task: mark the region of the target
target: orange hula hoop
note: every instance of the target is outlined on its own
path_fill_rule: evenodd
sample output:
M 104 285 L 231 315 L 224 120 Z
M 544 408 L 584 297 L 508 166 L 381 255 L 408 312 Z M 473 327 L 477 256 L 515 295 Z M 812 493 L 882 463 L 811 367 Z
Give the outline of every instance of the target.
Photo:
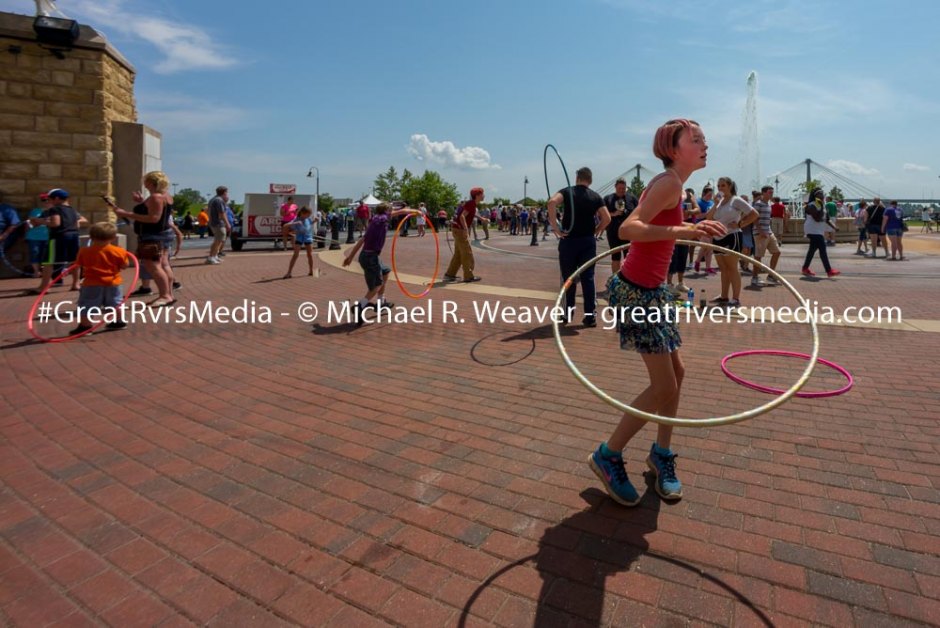
M 433 225 L 433 221 L 426 219 L 426 225 L 429 226 L 435 241 L 435 265 L 431 280 L 426 289 L 422 292 L 418 294 L 414 294 L 408 291 L 400 279 L 397 269 L 396 260 L 396 246 L 402 226 L 408 220 L 410 220 L 411 214 L 418 215 L 422 212 L 415 210 L 411 210 L 406 220 L 400 221 L 395 231 L 392 242 L 391 251 L 391 263 L 393 275 L 398 286 L 402 293 L 406 296 L 413 299 L 420 299 L 428 295 L 437 278 L 440 264 L 440 253 L 439 240 L 437 232 Z

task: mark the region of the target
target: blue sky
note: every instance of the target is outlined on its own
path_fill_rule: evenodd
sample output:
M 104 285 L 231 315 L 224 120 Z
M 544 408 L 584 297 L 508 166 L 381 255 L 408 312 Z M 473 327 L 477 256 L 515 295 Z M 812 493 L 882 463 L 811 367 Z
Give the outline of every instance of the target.
M 654 128 L 672 116 L 698 119 L 709 142 L 709 166 L 689 180 L 695 187 L 723 175 L 741 177 L 740 151 L 746 75 L 753 70 L 760 76 L 757 108 L 762 176 L 766 177 L 810 157 L 889 197 L 940 197 L 940 84 L 938 80 L 940 3 L 933 0 L 900 1 L 752 0 L 746 3 L 706 0 L 381 1 L 333 2 L 284 1 L 235 3 L 212 0 L 59 0 L 58 7 L 64 13 L 98 29 L 137 67 L 136 92 L 140 121 L 163 133 L 164 168 L 175 183 L 205 191 L 225 183 L 239 200 L 245 192 L 265 191 L 269 182 L 298 183 L 301 192 L 313 191 L 307 168 L 319 167 L 321 192 L 354 197 L 371 190 L 373 178 L 384 169 L 436 170 L 466 193 L 471 186 L 483 185 L 492 196 L 522 197 L 524 176 L 529 176 L 529 196 L 543 196 L 542 151 L 547 142 L 557 146 L 570 169 L 590 165 L 599 186 L 638 162 L 657 169 L 650 147 Z M 32 1 L 0 0 L 0 10 L 33 13 Z

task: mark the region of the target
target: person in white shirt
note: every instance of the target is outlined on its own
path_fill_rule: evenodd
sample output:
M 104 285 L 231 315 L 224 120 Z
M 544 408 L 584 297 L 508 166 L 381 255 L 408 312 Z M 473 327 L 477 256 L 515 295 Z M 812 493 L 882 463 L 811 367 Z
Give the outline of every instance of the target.
M 807 204 L 805 209 L 804 234 L 809 240 L 809 246 L 801 273 L 806 276 L 816 276 L 810 267 L 817 250 L 828 276 L 832 277 L 842 274 L 837 270 L 833 269 L 830 264 L 826 247 L 825 235 L 829 226 L 827 221 L 828 215 L 824 205 L 825 192 L 818 188 L 814 193 L 812 199 Z
M 717 184 L 721 197 L 717 204 L 706 213 L 706 220 L 714 220 L 722 223 L 726 227 L 727 235 L 714 241 L 715 245 L 738 252 L 742 252 L 742 227 L 752 224 L 759 218 L 758 212 L 749 204 L 737 195 L 736 183 L 728 177 L 720 177 Z M 736 307 L 740 305 L 740 295 L 742 286 L 740 268 L 735 257 L 716 250 L 715 255 L 720 271 L 721 289 L 720 296 L 712 300 L 712 303 Z M 733 298 L 728 300 L 729 290 Z

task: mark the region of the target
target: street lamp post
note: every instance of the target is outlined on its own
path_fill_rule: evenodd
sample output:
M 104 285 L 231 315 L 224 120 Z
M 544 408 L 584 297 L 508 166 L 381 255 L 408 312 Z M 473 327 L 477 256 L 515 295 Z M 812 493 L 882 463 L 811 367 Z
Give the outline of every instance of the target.
M 309 178 L 315 177 L 315 195 L 313 205 L 314 221 L 315 225 L 320 225 L 320 215 L 318 210 L 319 194 L 319 169 L 315 166 L 311 166 L 308 171 L 307 176 Z M 338 248 L 338 241 L 335 246 Z M 331 241 L 331 249 L 333 243 Z
M 537 237 L 538 235 L 538 223 L 535 213 L 529 213 L 528 218 L 531 235 L 530 246 L 539 246 Z M 523 201 L 524 207 L 527 197 L 527 189 L 528 179 L 526 175 L 524 182 L 524 196 Z
M 311 166 L 306 177 L 310 178 L 314 176 L 314 171 L 316 171 L 316 189 L 313 207 L 314 212 L 318 216 L 319 183 L 319 169 L 315 166 Z

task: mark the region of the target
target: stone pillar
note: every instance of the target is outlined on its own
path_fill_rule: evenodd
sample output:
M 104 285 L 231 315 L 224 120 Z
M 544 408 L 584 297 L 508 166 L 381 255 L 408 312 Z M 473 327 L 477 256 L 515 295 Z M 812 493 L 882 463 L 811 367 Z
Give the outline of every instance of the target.
M 114 220 L 113 216 L 99 196 L 113 193 L 111 122 L 136 122 L 137 116 L 133 92 L 135 73 L 133 66 L 97 32 L 88 26 L 81 26 L 79 37 L 71 49 L 55 54 L 40 46 L 32 27 L 33 17 L 0 12 L 0 147 L 0 187 L 8 202 L 25 213 L 35 205 L 38 194 L 56 186 L 70 191 L 72 205 L 90 221 Z

